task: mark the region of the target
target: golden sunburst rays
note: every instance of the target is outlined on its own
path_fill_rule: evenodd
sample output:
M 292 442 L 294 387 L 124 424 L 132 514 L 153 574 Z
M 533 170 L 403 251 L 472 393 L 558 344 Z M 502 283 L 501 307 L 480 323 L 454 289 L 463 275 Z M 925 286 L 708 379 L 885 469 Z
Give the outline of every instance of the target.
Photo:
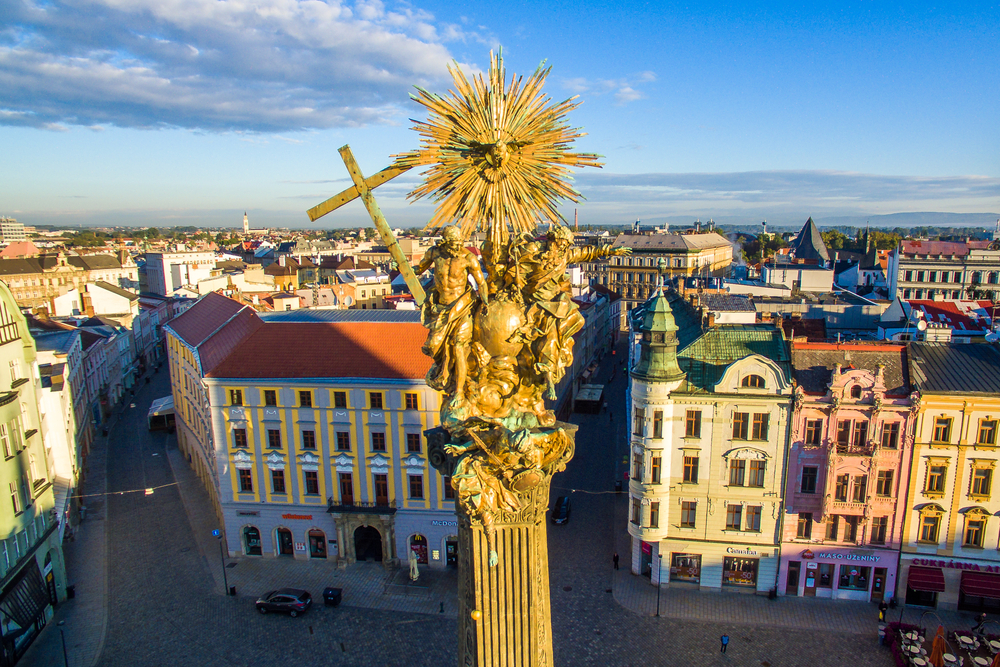
M 541 91 L 550 69 L 540 67 L 526 80 L 514 74 L 506 86 L 502 55 L 492 53 L 488 81 L 481 74 L 469 81 L 456 65 L 448 67 L 457 88 L 444 97 L 419 88 L 413 99 L 429 110 L 427 122 L 415 121 L 422 145 L 414 151 L 396 156 L 396 165 L 405 167 L 428 166 L 423 184 L 407 195 L 411 200 L 430 197 L 438 206 L 427 227 L 431 229 L 456 222 L 466 238 L 477 229 L 486 230 L 495 249 L 505 245 L 511 232 L 533 232 L 538 221 L 561 221 L 556 205 L 560 198 L 578 201 L 581 195 L 569 185 L 570 167 L 601 166 L 598 155 L 569 152 L 573 141 L 585 134 L 567 124 L 566 114 L 577 107 L 576 97 L 555 104 Z

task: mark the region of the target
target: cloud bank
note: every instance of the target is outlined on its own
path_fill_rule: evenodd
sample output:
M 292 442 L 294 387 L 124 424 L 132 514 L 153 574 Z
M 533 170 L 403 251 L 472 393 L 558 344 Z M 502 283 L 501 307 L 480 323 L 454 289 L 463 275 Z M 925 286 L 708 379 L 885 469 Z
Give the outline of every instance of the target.
M 403 4 L 391 9 L 378 0 L 14 0 L 0 4 L 0 82 L 0 124 L 58 130 L 70 125 L 140 128 L 174 127 L 218 131 L 278 132 L 354 126 L 398 120 L 413 84 L 430 85 L 445 78 L 450 57 L 447 42 L 484 41 L 480 34 L 456 25 L 437 22 L 432 15 Z

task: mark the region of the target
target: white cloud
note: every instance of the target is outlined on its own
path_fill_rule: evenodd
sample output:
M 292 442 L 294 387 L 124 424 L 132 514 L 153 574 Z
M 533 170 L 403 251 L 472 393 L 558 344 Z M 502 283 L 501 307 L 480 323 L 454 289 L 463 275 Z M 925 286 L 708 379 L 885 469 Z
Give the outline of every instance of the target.
M 437 25 L 432 15 L 407 5 L 389 6 L 379 0 L 115 0 L 56 0 L 36 4 L 31 0 L 15 0 L 5 11 L 8 29 L 0 29 L 0 90 L 4 90 L 0 123 L 58 130 L 60 124 L 98 125 L 147 128 L 166 127 L 283 132 L 312 128 L 346 127 L 400 120 L 412 86 L 446 83 L 446 64 L 451 60 L 447 43 L 482 39 L 481 35 L 452 24 Z
M 560 82 L 563 88 L 575 94 L 588 93 L 593 96 L 598 96 L 613 93 L 618 107 L 647 97 L 646 93 L 636 87 L 656 81 L 656 74 L 650 71 L 645 71 L 636 75 L 617 79 L 588 79 L 584 77 L 579 77 L 564 79 Z

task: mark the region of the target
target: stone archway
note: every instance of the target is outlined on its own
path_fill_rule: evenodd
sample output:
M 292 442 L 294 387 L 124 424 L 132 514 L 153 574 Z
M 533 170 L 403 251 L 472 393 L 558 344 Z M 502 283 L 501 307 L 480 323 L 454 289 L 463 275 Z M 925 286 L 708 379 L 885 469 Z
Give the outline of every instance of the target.
M 357 561 L 372 560 L 379 562 L 383 561 L 382 536 L 378 530 L 371 526 L 360 526 L 354 530 L 354 545 L 355 557 Z
M 394 523 L 392 515 L 383 515 L 345 512 L 333 514 L 339 548 L 338 557 L 339 562 L 349 564 L 356 562 L 358 558 L 355 541 L 355 531 L 361 527 L 370 527 L 375 529 L 381 537 L 382 564 L 390 568 L 398 563 L 395 545 Z

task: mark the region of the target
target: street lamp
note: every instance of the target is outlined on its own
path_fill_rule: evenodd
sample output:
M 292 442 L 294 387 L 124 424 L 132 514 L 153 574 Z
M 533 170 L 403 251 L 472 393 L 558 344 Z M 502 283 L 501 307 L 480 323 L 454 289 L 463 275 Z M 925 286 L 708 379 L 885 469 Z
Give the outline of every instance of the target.
M 662 553 L 657 553 L 658 561 L 658 566 L 657 589 L 657 594 L 656 617 L 660 617 L 660 596 L 662 584 Z
M 61 636 L 62 642 L 62 646 L 64 658 L 64 666 L 68 667 L 68 658 L 65 639 L 64 631 L 64 627 L 65 621 L 61 620 L 56 624 L 59 628 Z
M 217 529 L 212 531 L 212 535 L 216 537 L 219 541 L 220 551 L 220 558 L 224 580 L 224 591 L 225 595 L 229 596 L 229 590 L 226 570 L 226 566 L 222 540 L 222 535 L 221 530 Z

